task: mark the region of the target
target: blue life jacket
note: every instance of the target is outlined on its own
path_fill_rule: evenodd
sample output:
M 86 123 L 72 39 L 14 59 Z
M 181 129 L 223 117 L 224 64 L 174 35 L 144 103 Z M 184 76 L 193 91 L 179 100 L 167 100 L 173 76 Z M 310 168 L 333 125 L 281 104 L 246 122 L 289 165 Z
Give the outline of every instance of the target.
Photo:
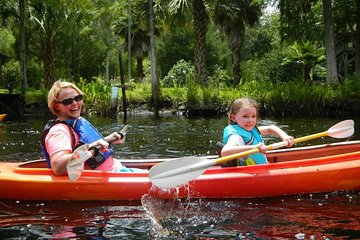
M 255 145 L 259 143 L 263 142 L 263 140 L 260 133 L 257 128 L 254 128 L 250 131 L 248 131 L 236 124 L 232 124 L 225 127 L 225 128 L 223 132 L 223 142 L 225 145 L 228 141 L 231 135 L 237 135 L 241 136 L 244 141 L 246 145 Z M 267 163 L 267 159 L 265 155 L 261 153 L 255 153 L 240 159 L 238 161 L 236 165 L 244 165 L 261 164 L 265 164 Z
M 50 169 L 51 166 L 50 158 L 46 149 L 45 140 L 46 136 L 51 128 L 55 125 L 60 123 L 64 124 L 69 127 L 70 132 L 72 136 L 72 152 L 79 146 L 83 144 L 89 144 L 94 142 L 100 139 L 104 139 L 103 137 L 91 123 L 84 118 L 81 117 L 77 119 L 70 119 L 65 121 L 61 121 L 51 120 L 47 123 L 42 134 L 41 139 L 41 149 L 42 153 L 46 160 Z M 87 160 L 85 163 L 87 165 L 92 169 L 94 169 L 100 165 L 108 158 L 113 154 L 113 150 L 109 145 L 108 152 L 99 152 L 99 154 Z M 77 145 L 75 142 L 75 137 L 73 131 L 75 131 L 79 137 L 79 142 Z

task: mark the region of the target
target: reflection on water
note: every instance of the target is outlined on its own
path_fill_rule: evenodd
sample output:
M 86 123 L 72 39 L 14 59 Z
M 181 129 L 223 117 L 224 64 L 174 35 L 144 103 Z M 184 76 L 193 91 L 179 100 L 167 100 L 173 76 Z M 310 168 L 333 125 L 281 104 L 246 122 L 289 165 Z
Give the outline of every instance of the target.
M 355 239 L 360 238 L 360 228 L 359 224 L 360 214 L 359 193 L 354 192 L 342 193 L 303 195 L 273 198 L 205 201 L 201 200 L 187 199 L 161 200 L 145 195 L 140 202 L 46 202 L 40 203 L 30 202 L 0 201 L 0 236 L 4 239 L 42 239 L 62 239 L 66 238 L 81 239 L 240 239 Z
M 216 118 L 206 119 L 200 118 L 194 119 L 190 119 L 179 117 L 165 117 L 158 119 L 154 119 L 150 117 L 129 118 L 127 122 L 129 126 L 125 145 L 114 145 L 116 158 L 159 158 L 178 157 L 198 155 L 216 154 L 216 142 L 222 140 L 222 131 L 227 122 L 226 118 Z M 37 159 L 41 157 L 39 145 L 41 132 L 48 119 L 43 117 L 30 118 L 23 122 L 4 122 L 0 123 L 0 148 L 1 150 L 0 161 L 21 161 Z M 344 119 L 265 119 L 260 121 L 260 125 L 276 124 L 291 135 L 295 137 L 300 137 L 324 131 Z M 104 135 L 116 131 L 120 131 L 125 124 L 121 122 L 122 118 L 117 121 L 104 118 L 92 118 L 90 120 Z M 329 137 L 325 137 L 297 144 L 300 145 L 310 145 L 320 143 L 326 143 L 340 141 Z M 360 119 L 355 119 L 355 135 L 351 139 L 360 139 Z M 279 139 L 269 136 L 264 139 L 269 144 L 279 141 Z
M 359 192 L 340 193 L 320 194 L 258 199 L 223 200 L 209 201 L 189 199 L 183 200 L 162 200 L 144 196 L 141 202 L 40 202 L 0 201 L 0 239 L 7 239 L 328 239 L 360 239 L 360 215 Z M 115 145 L 117 158 L 162 158 L 198 155 L 215 154 L 215 145 L 221 138 L 223 128 L 227 122 L 226 118 L 216 119 L 189 119 L 178 117 L 165 117 L 155 120 L 150 117 L 129 118 L 127 123 L 130 127 L 128 131 L 126 143 L 120 146 Z M 0 122 L 0 161 L 26 161 L 40 158 L 39 139 L 47 118 L 30 118 L 23 122 Z M 275 124 L 295 137 L 299 137 L 324 131 L 344 119 L 263 119 L 260 124 Z M 105 134 L 119 130 L 125 125 L 121 120 L 115 121 L 102 118 L 92 118 L 91 121 Z M 327 137 L 301 143 L 307 145 L 340 141 Z M 360 139 L 359 129 L 360 119 L 355 119 L 355 136 L 350 139 Z M 279 140 L 269 136 L 266 143 L 273 143 Z

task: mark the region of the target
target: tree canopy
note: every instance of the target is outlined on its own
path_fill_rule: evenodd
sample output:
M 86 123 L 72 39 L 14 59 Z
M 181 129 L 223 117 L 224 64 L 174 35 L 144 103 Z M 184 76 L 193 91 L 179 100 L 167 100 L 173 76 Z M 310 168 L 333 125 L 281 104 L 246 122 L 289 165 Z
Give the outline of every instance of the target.
M 160 80 L 164 79 L 174 65 L 182 59 L 192 64 L 195 68 L 195 80 L 197 84 L 209 85 L 220 67 L 227 76 L 220 79 L 232 79 L 227 84 L 237 86 L 243 81 L 254 80 L 288 81 L 291 77 L 283 63 L 292 59 L 295 65 L 297 62 L 290 50 L 296 46 L 308 46 L 309 56 L 316 56 L 316 61 L 312 60 L 304 68 L 310 68 L 304 76 L 304 80 L 314 79 L 309 75 L 318 63 L 334 76 L 333 70 L 337 70 L 342 78 L 359 70 L 359 63 L 350 62 L 359 58 L 359 42 L 360 34 L 357 26 L 360 12 L 359 1 L 321 0 L 302 0 L 298 1 L 276 0 L 265 1 L 261 0 L 160 0 L 153 3 L 155 44 L 157 51 L 156 63 Z M 119 78 L 118 49 L 124 49 L 127 67 L 127 75 L 134 76 L 136 81 L 147 81 L 150 77 L 150 60 L 149 2 L 145 0 L 124 1 L 56 0 L 41 1 L 37 0 L 2 0 L 0 4 L 0 52 L 11 56 L 12 60 L 3 65 L 2 85 L 14 80 L 25 79 L 27 87 L 48 88 L 55 80 L 63 78 L 78 81 L 82 79 L 93 81 L 98 77 L 102 77 L 108 81 Z M 346 62 L 349 66 L 343 67 L 344 57 L 340 53 L 348 44 L 353 44 L 352 53 Z M 328 54 L 333 45 L 337 60 L 329 64 L 324 62 L 333 58 Z M 269 6 L 275 6 L 276 11 L 269 17 L 264 9 Z M 24 25 L 20 25 L 21 3 L 24 4 Z M 334 37 L 324 37 L 331 27 Z M 24 66 L 26 71 L 16 71 L 14 66 Z M 21 47 L 21 36 L 25 37 L 25 46 Z M 26 78 L 20 76 L 25 74 Z

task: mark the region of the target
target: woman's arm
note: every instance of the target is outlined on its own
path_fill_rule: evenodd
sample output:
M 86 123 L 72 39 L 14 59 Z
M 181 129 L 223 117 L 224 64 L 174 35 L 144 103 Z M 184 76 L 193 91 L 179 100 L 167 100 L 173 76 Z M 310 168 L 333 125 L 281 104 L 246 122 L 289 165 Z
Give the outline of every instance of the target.
M 72 152 L 70 151 L 61 151 L 54 153 L 50 158 L 51 163 L 51 167 L 55 174 L 58 175 L 63 175 L 67 174 L 67 171 L 66 166 L 72 155 Z

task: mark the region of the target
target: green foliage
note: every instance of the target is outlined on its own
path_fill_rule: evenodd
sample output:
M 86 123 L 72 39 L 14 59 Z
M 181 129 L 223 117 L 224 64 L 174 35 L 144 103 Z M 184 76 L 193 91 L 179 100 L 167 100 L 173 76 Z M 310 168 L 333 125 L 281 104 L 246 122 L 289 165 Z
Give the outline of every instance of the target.
M 280 35 L 283 41 L 290 41 L 288 42 L 307 40 L 321 42 L 323 41 L 323 31 L 324 33 L 323 19 L 322 6 L 321 1 L 289 1 L 283 0 L 279 1 L 280 15 Z
M 313 44 L 309 42 L 305 42 L 299 43 L 295 42 L 289 49 L 286 56 L 283 61 L 282 65 L 293 64 L 300 64 L 303 68 L 303 81 L 307 81 L 312 79 L 312 75 L 310 75 L 316 65 L 325 61 L 325 49 L 322 47 L 318 47 Z
M 284 55 L 283 50 L 274 49 L 270 52 L 266 54 L 261 58 L 257 61 L 250 61 L 243 62 L 242 66 L 243 74 L 243 82 L 255 80 L 262 82 L 271 82 L 275 83 L 280 82 L 287 82 L 298 79 L 302 79 L 302 68 L 300 65 L 292 64 L 282 65 Z
M 195 108 L 208 108 L 217 109 L 222 112 L 226 112 L 231 101 L 236 98 L 247 96 L 254 98 L 260 103 L 262 113 L 268 116 L 322 116 L 325 114 L 331 114 L 335 116 L 338 112 L 346 110 L 353 111 L 352 109 L 359 104 L 358 99 L 360 99 L 360 82 L 358 78 L 352 77 L 345 80 L 343 84 L 304 83 L 302 80 L 283 83 L 280 82 L 274 83 L 267 81 L 247 81 L 235 88 L 225 86 L 222 88 L 200 87 L 196 85 L 193 77 L 189 77 L 187 83 L 184 87 L 162 88 L 162 106 L 168 109 L 178 109 L 179 105 L 190 109 Z M 77 84 L 86 94 L 84 99 L 86 114 L 108 115 L 110 108 L 111 84 L 105 82 L 102 78 L 97 78 L 92 81 L 88 81 L 81 79 Z M 148 81 L 143 83 L 136 83 L 133 88 L 128 88 L 126 91 L 127 100 L 129 105 L 128 110 L 135 109 L 140 109 L 144 106 L 148 107 L 151 97 L 151 85 Z M 37 102 L 42 103 L 46 102 L 47 90 L 33 90 L 26 92 L 25 100 L 29 104 Z M 121 103 L 121 92 L 119 92 L 119 100 Z
M 131 89 L 126 88 L 126 94 L 127 102 L 131 108 L 135 106 L 139 106 L 143 104 L 146 104 L 150 103 L 151 99 L 151 84 L 148 80 L 147 82 L 135 83 L 134 82 Z M 119 96 L 121 99 L 121 94 Z
M 12 59 L 5 64 L 4 65 L 2 70 L 3 78 L 4 79 L 5 79 L 6 84 L 11 84 L 13 88 L 20 86 L 20 67 L 19 62 L 14 59 Z
M 242 51 L 242 58 L 245 60 L 255 59 L 259 59 L 263 57 L 266 53 L 270 52 L 273 48 L 272 43 L 272 41 L 276 39 L 275 37 L 276 37 L 275 33 L 272 33 L 271 25 L 269 23 L 267 24 L 258 24 L 254 27 L 247 29 L 245 36 L 246 43 Z
M 39 90 L 33 89 L 28 89 L 25 94 L 25 98 L 26 104 L 31 105 L 29 104 L 41 103 L 47 106 L 47 91 L 43 89 Z
M 190 77 L 189 77 L 186 82 L 186 104 L 188 107 L 193 108 L 197 107 L 200 103 L 199 88 L 196 82 L 194 75 Z
M 162 82 L 164 87 L 172 87 L 176 86 L 181 87 L 185 85 L 186 83 L 187 77 L 194 74 L 194 67 L 191 63 L 184 61 L 186 60 L 181 59 L 172 67 L 167 76 L 165 76 Z
M 0 53 L 4 53 L 8 55 L 14 55 L 14 50 L 12 47 L 14 43 L 15 45 L 15 40 L 16 40 L 12 34 L 8 29 L 2 28 L 0 26 Z
M 232 79 L 231 75 L 225 70 L 218 66 L 217 66 L 213 72 L 213 75 L 209 76 L 208 81 L 208 86 L 211 88 L 215 89 L 220 88 L 218 89 L 224 88 L 231 85 Z
M 346 98 L 355 98 L 353 99 L 359 98 L 360 94 L 360 76 L 356 77 L 357 76 L 352 76 L 348 78 L 344 80 L 344 82 L 340 88 L 342 96 L 343 96 Z
M 179 87 L 175 86 L 177 87 L 163 88 L 161 89 L 162 93 L 162 102 L 172 109 L 176 109 L 183 104 L 185 99 L 184 100 L 185 87 Z
M 109 115 L 110 108 L 111 88 L 111 84 L 103 79 L 99 77 L 95 77 L 91 82 L 81 78 L 77 84 L 78 87 L 84 92 L 85 96 L 84 102 L 86 114 L 96 114 L 100 115 L 105 116 Z
M 33 58 L 30 58 L 27 63 L 27 82 L 29 87 L 33 87 L 36 89 L 40 89 L 43 87 L 44 87 L 42 80 L 43 74 L 43 68 L 42 64 L 37 61 Z
M 171 68 L 178 62 L 183 59 L 187 62 L 191 62 L 193 58 L 193 40 L 192 33 L 187 29 L 183 31 L 177 31 L 169 33 L 165 32 L 159 39 L 157 42 L 157 61 L 161 71 L 163 75 L 159 77 L 168 75 Z

